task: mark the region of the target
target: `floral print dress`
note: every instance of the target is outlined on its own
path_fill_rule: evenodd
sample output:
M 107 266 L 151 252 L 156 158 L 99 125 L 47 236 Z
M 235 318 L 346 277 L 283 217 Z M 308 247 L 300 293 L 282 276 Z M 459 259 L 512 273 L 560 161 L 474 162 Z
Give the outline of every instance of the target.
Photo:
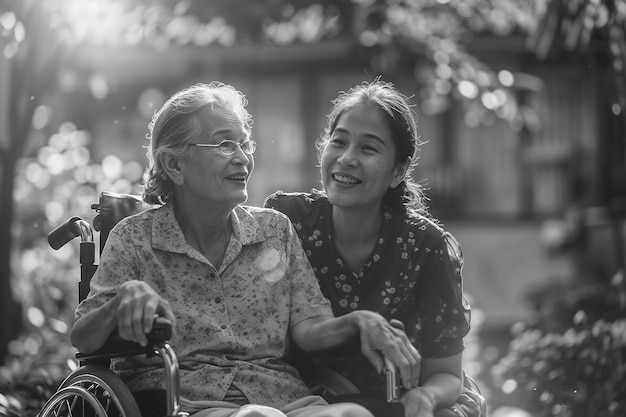
M 463 338 L 470 329 L 470 309 L 463 297 L 461 270 L 462 258 L 455 239 L 432 221 L 422 216 L 399 215 L 385 208 L 378 241 L 368 260 L 358 272 L 353 272 L 345 265 L 333 242 L 332 206 L 322 192 L 314 190 L 310 193 L 290 193 L 276 192 L 266 199 L 265 205 L 287 214 L 294 226 L 319 281 L 323 294 L 330 300 L 335 315 L 343 315 L 355 310 L 367 310 L 376 311 L 388 319 L 398 319 L 404 323 L 407 334 L 422 356 L 433 358 L 448 357 L 462 352 L 464 348 Z M 315 363 L 327 365 L 346 376 L 361 392 L 384 395 L 384 380 L 363 355 L 356 351 L 345 355 L 315 358 Z

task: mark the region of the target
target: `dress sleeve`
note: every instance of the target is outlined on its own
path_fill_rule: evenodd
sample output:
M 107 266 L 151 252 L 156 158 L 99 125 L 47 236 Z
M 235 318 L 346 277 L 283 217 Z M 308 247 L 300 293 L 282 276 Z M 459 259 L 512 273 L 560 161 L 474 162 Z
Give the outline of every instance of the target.
M 469 331 L 471 323 L 471 308 L 464 295 L 463 284 L 463 277 L 462 272 L 464 261 L 463 253 L 461 247 L 461 246 L 454 236 L 448 232 L 444 232 L 444 239 L 446 243 L 447 252 L 452 270 L 450 274 L 453 278 L 453 286 L 456 290 L 456 298 L 461 302 L 463 315 L 467 324 L 467 331 Z
M 451 356 L 462 352 L 464 348 L 463 338 L 470 330 L 470 309 L 463 295 L 462 271 L 463 259 L 459 244 L 451 234 L 445 232 L 441 235 L 440 242 L 424 262 L 422 269 L 423 284 L 418 287 L 420 294 L 417 307 L 421 330 L 421 344 L 423 356 L 434 358 Z

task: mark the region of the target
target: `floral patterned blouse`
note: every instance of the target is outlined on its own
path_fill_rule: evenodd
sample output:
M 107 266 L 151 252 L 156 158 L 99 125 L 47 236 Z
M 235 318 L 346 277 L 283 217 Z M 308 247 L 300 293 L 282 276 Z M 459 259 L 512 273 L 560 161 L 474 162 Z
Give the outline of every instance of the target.
M 181 377 L 181 396 L 186 399 L 216 401 L 237 398 L 241 401 L 280 407 L 308 395 L 309 391 L 296 370 L 282 360 L 289 347 L 288 333 L 295 325 L 308 318 L 332 315 L 330 304 L 323 296 L 296 234 L 287 217 L 272 210 L 239 206 L 231 214 L 233 233 L 219 271 L 202 255 L 186 242 L 170 204 L 148 210 L 120 221 L 109 235 L 97 270 L 91 282 L 90 294 L 77 308 L 75 318 L 79 318 L 114 297 L 117 286 L 128 280 L 144 280 L 169 302 L 176 317 L 176 331 L 171 343 L 179 361 Z M 117 360 L 112 366 L 125 380 L 131 390 L 164 388 L 161 359 L 139 356 Z
M 311 193 L 289 193 L 277 192 L 266 199 L 265 205 L 287 214 L 293 223 L 326 297 L 330 300 L 335 314 L 342 315 L 354 310 L 367 310 L 376 311 L 388 319 L 398 319 L 404 323 L 407 334 L 422 356 L 433 358 L 448 357 L 462 352 L 464 348 L 463 338 L 469 330 L 470 310 L 463 296 L 461 269 L 462 261 L 458 244 L 452 236 L 430 220 L 421 216 L 401 216 L 386 208 L 377 243 L 369 258 L 358 273 L 351 271 L 343 262 L 333 243 L 332 206 L 322 192 L 313 189 Z M 317 358 L 316 363 L 320 362 L 342 373 L 363 392 L 380 394 L 385 388 L 383 379 L 360 353 L 351 355 Z

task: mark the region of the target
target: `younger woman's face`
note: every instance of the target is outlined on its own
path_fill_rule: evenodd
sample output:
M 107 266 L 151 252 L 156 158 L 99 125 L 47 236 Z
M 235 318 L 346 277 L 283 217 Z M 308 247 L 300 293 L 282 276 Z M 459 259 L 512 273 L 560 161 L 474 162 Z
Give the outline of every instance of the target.
M 375 209 L 379 207 L 388 188 L 397 186 L 404 178 L 405 169 L 396 163 L 396 147 L 383 111 L 371 104 L 360 104 L 341 115 L 331 136 L 321 153 L 321 171 L 323 185 L 329 200 L 333 205 L 344 208 L 362 208 L 371 207 Z

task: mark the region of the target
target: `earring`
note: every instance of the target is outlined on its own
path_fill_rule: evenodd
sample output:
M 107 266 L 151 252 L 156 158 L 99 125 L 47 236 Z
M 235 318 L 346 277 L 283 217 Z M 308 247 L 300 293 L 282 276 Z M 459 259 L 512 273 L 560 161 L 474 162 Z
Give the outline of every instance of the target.
M 178 172 L 174 173 L 172 180 L 176 185 L 181 185 L 184 183 L 184 179 L 182 175 L 182 173 Z

